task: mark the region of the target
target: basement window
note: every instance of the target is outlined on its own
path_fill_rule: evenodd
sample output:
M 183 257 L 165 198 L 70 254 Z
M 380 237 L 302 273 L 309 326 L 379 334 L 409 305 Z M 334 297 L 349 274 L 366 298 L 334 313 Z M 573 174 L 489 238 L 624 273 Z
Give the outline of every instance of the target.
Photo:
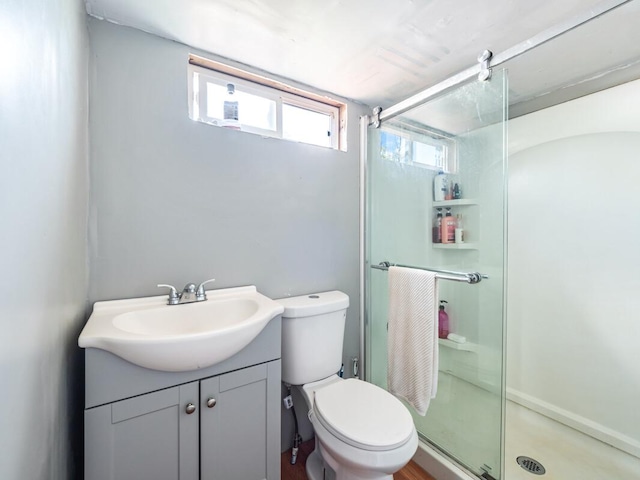
M 380 154 L 382 159 L 455 174 L 457 168 L 456 142 L 452 137 L 442 133 L 411 125 L 394 123 L 382 128 L 380 135 Z
M 188 71 L 189 75 L 189 116 L 193 120 L 220 127 L 247 132 L 264 136 L 296 141 L 346 151 L 346 105 L 330 98 L 304 91 L 286 84 L 190 54 Z

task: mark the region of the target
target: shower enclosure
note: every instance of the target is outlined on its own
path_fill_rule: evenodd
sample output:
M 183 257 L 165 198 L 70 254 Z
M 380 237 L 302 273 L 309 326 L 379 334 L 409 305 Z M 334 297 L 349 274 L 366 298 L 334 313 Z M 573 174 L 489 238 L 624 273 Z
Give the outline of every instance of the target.
M 472 81 L 469 69 L 383 111 L 378 120 L 374 114 L 362 132 L 367 141 L 363 175 L 362 336 L 366 379 L 384 387 L 386 383 L 387 272 L 373 267 L 386 262 L 460 272 L 479 272 L 488 276 L 476 285 L 440 280 L 440 299 L 447 300 L 452 332 L 467 338 L 463 344 L 440 339 L 438 393 L 425 417 L 413 416 L 425 448 L 416 457 L 438 478 L 479 478 L 524 479 L 546 470 L 544 479 L 640 479 L 640 417 L 637 410 L 638 374 L 638 278 L 633 268 L 640 228 L 633 213 L 638 168 L 640 64 L 637 53 L 640 0 L 608 0 L 493 57 L 492 64 L 509 70 L 511 112 L 509 196 L 509 340 L 505 342 L 505 166 L 506 77 L 497 72 L 489 82 Z M 439 208 L 463 217 L 464 243 L 440 244 L 433 242 L 433 222 Z M 432 187 L 437 170 L 444 170 L 463 193 L 460 199 L 434 203 Z M 601 230 L 595 219 L 603 218 L 611 225 L 623 225 L 624 240 Z M 615 185 L 603 189 L 602 179 L 612 177 Z
M 375 268 L 382 262 L 458 272 L 478 272 L 485 276 L 478 284 L 439 279 L 440 300 L 446 300 L 451 332 L 465 338 L 463 344 L 445 338 L 439 340 L 440 362 L 438 393 L 423 418 L 410 407 L 420 437 L 477 475 L 497 479 L 501 478 L 504 404 L 505 221 L 507 76 L 504 70 L 495 72 L 489 81 L 473 80 L 410 108 L 401 108 L 399 115 L 389 115 L 367 129 L 364 284 L 365 288 L 366 379 L 386 389 L 387 335 L 387 271 Z M 434 227 L 439 211 L 446 221 L 453 217 L 459 222 L 458 243 L 441 243 Z M 448 189 L 458 198 L 435 202 L 433 189 L 434 177 L 440 171 L 446 172 Z

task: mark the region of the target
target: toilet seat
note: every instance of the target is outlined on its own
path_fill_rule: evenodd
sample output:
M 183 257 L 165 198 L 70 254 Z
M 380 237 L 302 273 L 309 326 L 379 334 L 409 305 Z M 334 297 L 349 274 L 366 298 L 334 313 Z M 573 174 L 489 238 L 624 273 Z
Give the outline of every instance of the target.
M 364 450 L 377 451 L 391 450 L 400 447 L 411 439 L 415 431 L 412 418 L 406 407 L 396 398 L 385 390 L 370 383 L 355 379 L 349 379 L 332 383 L 315 391 L 313 410 L 318 421 L 333 435 L 347 444 Z

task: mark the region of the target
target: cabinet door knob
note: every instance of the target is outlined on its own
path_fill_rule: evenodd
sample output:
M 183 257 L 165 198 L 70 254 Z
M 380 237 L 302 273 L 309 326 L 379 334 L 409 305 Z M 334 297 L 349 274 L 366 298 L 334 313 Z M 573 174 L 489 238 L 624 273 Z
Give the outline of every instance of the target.
M 187 414 L 191 414 L 195 412 L 196 410 L 196 408 L 194 404 L 190 403 L 188 405 L 187 403 L 186 410 L 185 408 Z
M 207 400 L 207 404 L 208 408 L 213 408 L 216 404 L 217 402 L 215 398 L 208 398 Z

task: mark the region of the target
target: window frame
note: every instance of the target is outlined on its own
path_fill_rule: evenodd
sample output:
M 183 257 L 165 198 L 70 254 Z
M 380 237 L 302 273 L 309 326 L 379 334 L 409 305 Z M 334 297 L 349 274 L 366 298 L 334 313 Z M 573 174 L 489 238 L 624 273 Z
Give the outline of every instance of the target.
M 407 151 L 409 158 L 397 159 L 397 161 L 436 171 L 443 171 L 450 174 L 456 174 L 458 171 L 458 150 L 455 136 L 420 125 L 419 126 L 412 123 L 393 121 L 382 127 L 382 130 L 388 133 L 402 138 L 409 143 Z M 447 151 L 447 156 L 441 165 L 434 165 L 427 163 L 416 161 L 415 155 L 416 151 L 414 143 L 419 143 L 435 147 L 444 147 Z
M 327 148 L 345 150 L 347 146 L 343 149 L 341 139 L 344 128 L 340 105 L 325 103 L 306 97 L 288 92 L 268 85 L 225 73 L 198 65 L 190 61 L 188 68 L 188 95 L 189 117 L 193 120 L 212 125 L 222 127 L 219 122 L 224 119 L 219 119 L 207 116 L 207 83 L 212 83 L 225 87 L 229 83 L 236 85 L 240 91 L 275 101 L 276 115 L 276 130 L 271 130 L 240 124 L 240 130 L 258 135 L 309 144 Z M 283 133 L 283 105 L 289 105 L 321 114 L 327 115 L 330 119 L 331 128 L 330 133 L 330 145 L 320 145 L 290 138 L 284 138 Z

